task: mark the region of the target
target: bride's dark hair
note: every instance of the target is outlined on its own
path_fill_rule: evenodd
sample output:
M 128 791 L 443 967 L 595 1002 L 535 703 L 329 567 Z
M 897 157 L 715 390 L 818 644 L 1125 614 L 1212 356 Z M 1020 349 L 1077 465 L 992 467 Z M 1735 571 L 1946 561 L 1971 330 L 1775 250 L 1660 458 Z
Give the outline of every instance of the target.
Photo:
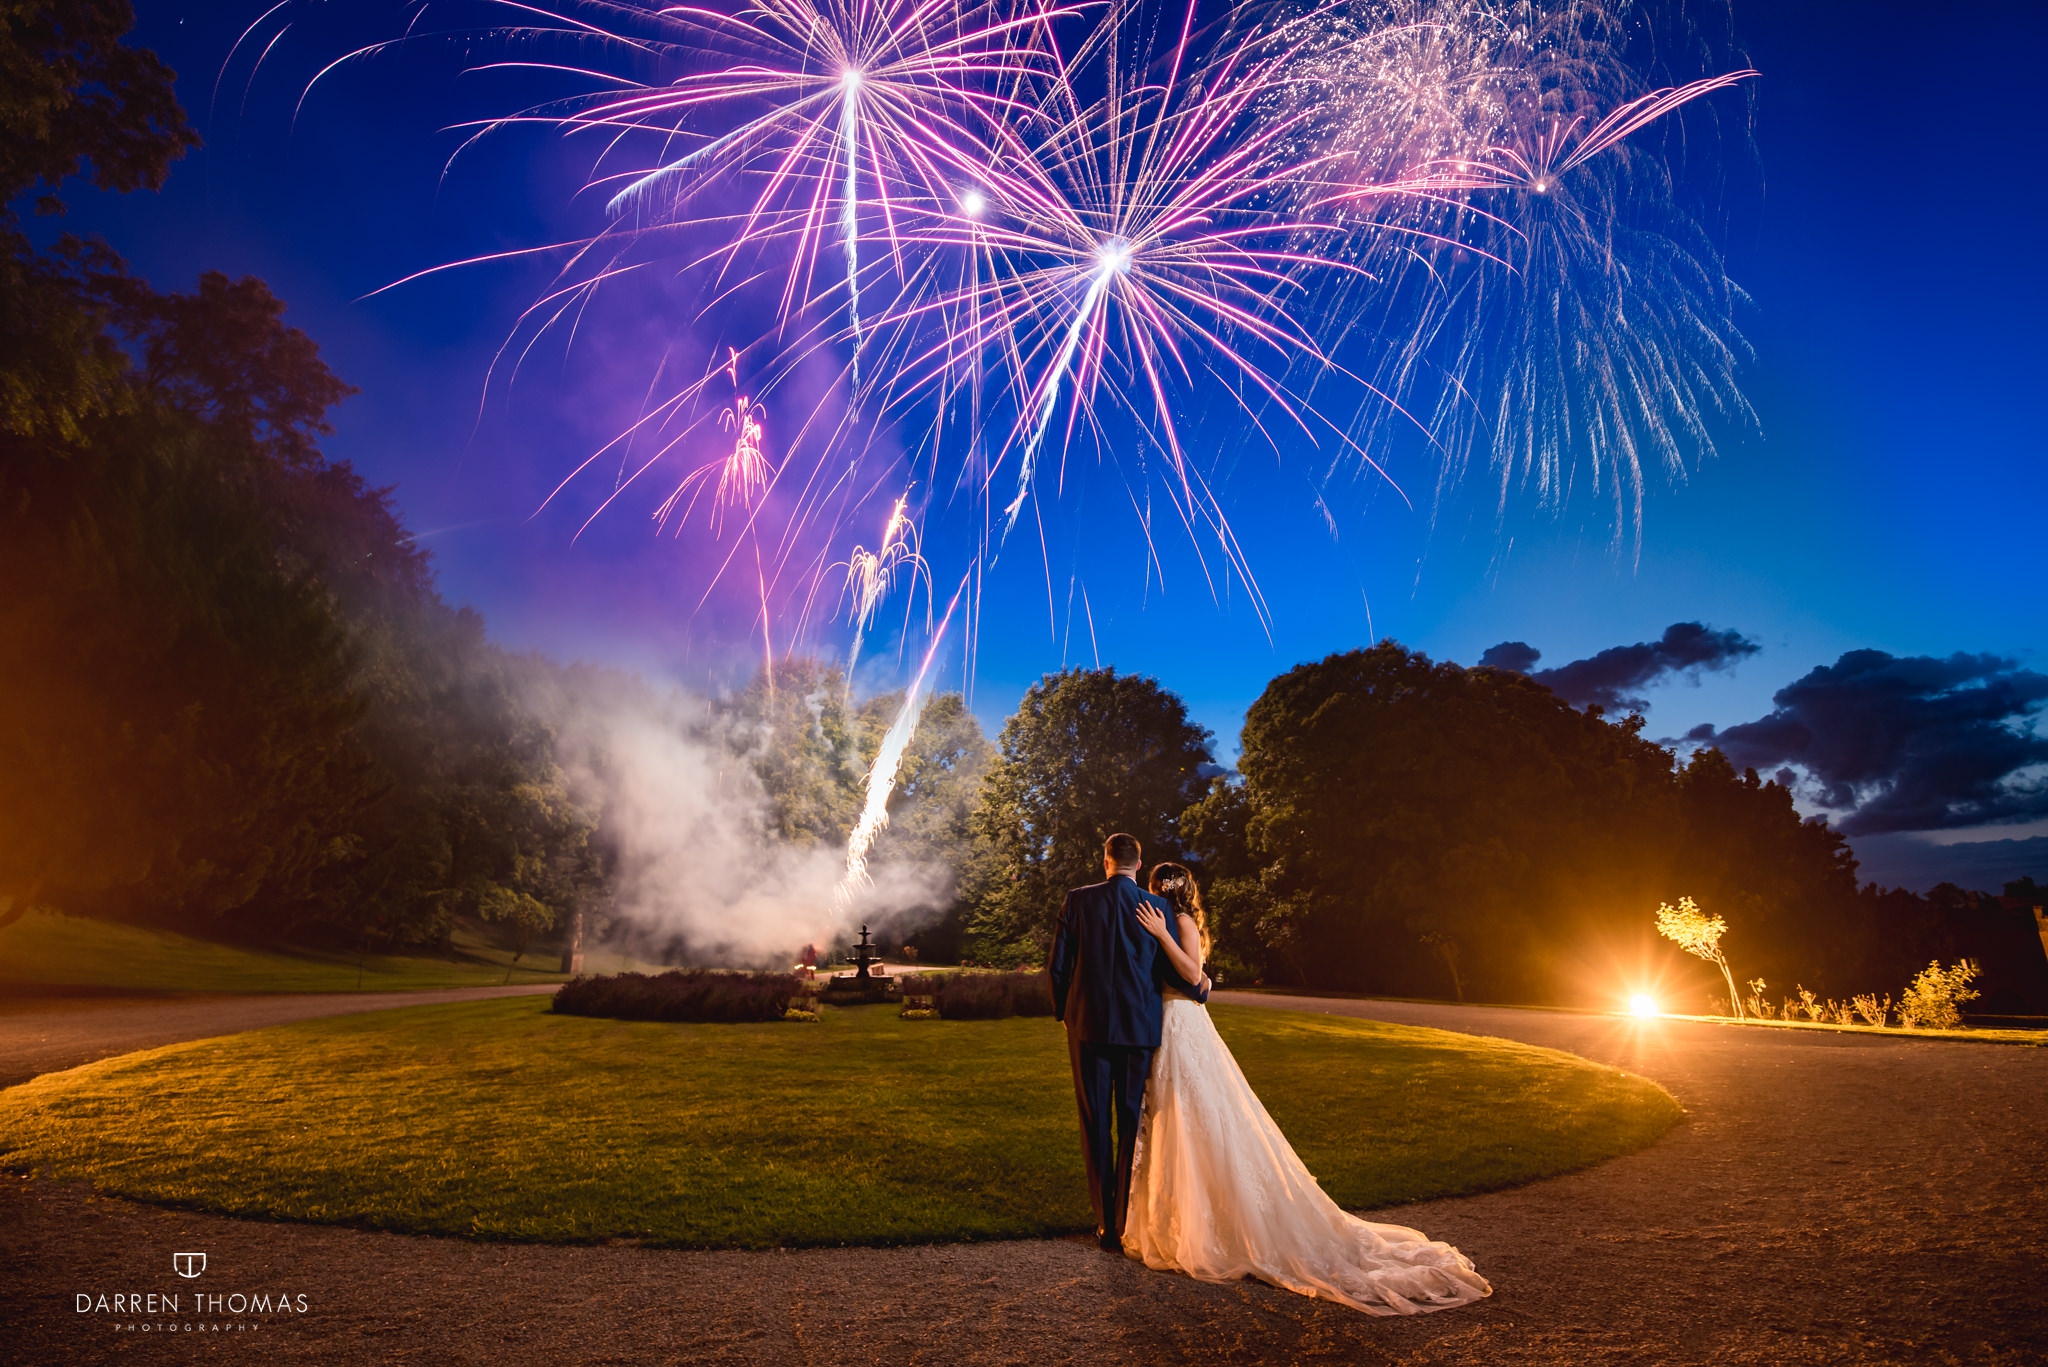
M 1175 907 L 1177 914 L 1191 916 L 1197 925 L 1203 957 L 1207 956 L 1211 944 L 1205 909 L 1197 882 L 1192 872 L 1184 865 L 1173 862 L 1164 862 L 1154 866 L 1148 881 L 1149 891 L 1168 900 Z

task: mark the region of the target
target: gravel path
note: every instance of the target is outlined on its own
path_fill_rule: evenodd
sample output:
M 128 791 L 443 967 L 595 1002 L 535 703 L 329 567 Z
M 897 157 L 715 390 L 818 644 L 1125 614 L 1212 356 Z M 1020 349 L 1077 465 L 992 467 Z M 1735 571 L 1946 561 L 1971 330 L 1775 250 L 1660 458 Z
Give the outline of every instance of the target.
M 0 1088 L 15 1085 L 41 1073 L 67 1069 L 113 1055 L 305 1019 L 451 1001 L 554 992 L 553 983 L 509 986 L 389 992 L 134 997 L 24 998 L 0 1001 Z
M 100 1199 L 72 1186 L 0 1178 L 0 1320 L 0 1359 L 39 1363 L 211 1359 L 264 1363 L 732 1363 L 736 1364 L 1306 1362 L 1365 1364 L 1755 1364 L 1846 1367 L 2048 1363 L 2048 1282 L 2041 1267 L 2048 1196 L 2048 1049 L 1756 1030 L 1509 1009 L 1260 997 L 1265 1004 L 1447 1027 L 1567 1049 L 1659 1079 L 1689 1108 L 1689 1120 L 1651 1150 L 1514 1191 L 1410 1206 L 1384 1215 L 1460 1245 L 1493 1281 L 1497 1295 L 1477 1307 L 1407 1320 L 1379 1320 L 1249 1283 L 1216 1287 L 1146 1270 L 1075 1241 L 748 1254 L 493 1245 L 225 1219 Z M 75 1313 L 77 1292 L 195 1292 L 304 1292 L 310 1310 L 237 1332 L 232 1316 L 120 1317 Z M 169 1271 L 173 1250 L 206 1250 L 206 1277 L 183 1283 Z M 114 1323 L 179 1325 L 177 1334 L 118 1331 Z M 228 1326 L 187 1337 L 184 1324 Z

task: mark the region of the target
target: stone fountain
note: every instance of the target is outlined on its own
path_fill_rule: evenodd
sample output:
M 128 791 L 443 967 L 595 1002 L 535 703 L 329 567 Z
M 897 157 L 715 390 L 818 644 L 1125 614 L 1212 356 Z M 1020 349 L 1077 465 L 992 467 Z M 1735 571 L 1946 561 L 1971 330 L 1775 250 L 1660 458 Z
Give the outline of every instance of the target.
M 880 1003 L 896 999 L 899 985 L 888 976 L 869 934 L 868 926 L 863 925 L 851 959 L 855 966 L 854 972 L 834 974 L 822 993 L 825 1003 L 836 1005 Z

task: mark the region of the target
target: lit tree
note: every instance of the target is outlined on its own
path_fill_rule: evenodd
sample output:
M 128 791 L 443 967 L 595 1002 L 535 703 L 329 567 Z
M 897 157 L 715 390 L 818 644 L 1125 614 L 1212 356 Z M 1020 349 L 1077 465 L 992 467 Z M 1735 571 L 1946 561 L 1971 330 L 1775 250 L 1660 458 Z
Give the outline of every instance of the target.
M 1723 973 L 1732 1010 L 1738 1019 L 1743 1018 L 1743 1009 L 1728 962 L 1718 944 L 1727 927 L 1722 917 L 1704 914 L 1691 897 L 1682 897 L 1677 905 L 1661 904 L 1656 915 L 1659 933 L 1676 943 L 1686 952 L 1716 965 Z

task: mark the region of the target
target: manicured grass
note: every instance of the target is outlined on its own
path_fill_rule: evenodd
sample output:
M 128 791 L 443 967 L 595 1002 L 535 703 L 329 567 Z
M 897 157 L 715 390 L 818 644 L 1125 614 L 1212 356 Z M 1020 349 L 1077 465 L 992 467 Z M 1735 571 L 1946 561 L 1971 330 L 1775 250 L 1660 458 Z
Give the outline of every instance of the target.
M 306 992 L 419 989 L 491 985 L 505 980 L 509 966 L 511 983 L 563 982 L 555 952 L 529 952 L 513 967 L 511 953 L 473 934 L 457 931 L 455 958 L 368 955 L 359 965 L 355 954 L 248 948 L 205 941 L 177 933 L 34 910 L 0 932 L 0 996 L 9 984 L 177 992 Z M 586 957 L 586 968 L 593 973 L 641 966 L 608 953 Z
M 819 1024 L 702 1025 L 625 1022 L 553 1015 L 545 998 L 518 998 L 330 1018 L 138 1053 L 47 1076 L 0 1093 L 0 1166 L 89 1181 L 105 1192 L 212 1211 L 472 1237 L 542 1241 L 629 1239 L 672 1246 L 753 1247 L 1045 1236 L 1090 1224 L 1062 1029 L 1049 1019 L 901 1022 L 893 1007 L 828 1008 Z M 1351 1208 L 1498 1187 L 1581 1166 L 1652 1142 L 1680 1117 L 1680 1107 L 1654 1083 L 1553 1051 L 1425 1029 L 1243 1007 L 1217 1007 L 1214 1017 L 1274 1114 L 1331 1194 Z

